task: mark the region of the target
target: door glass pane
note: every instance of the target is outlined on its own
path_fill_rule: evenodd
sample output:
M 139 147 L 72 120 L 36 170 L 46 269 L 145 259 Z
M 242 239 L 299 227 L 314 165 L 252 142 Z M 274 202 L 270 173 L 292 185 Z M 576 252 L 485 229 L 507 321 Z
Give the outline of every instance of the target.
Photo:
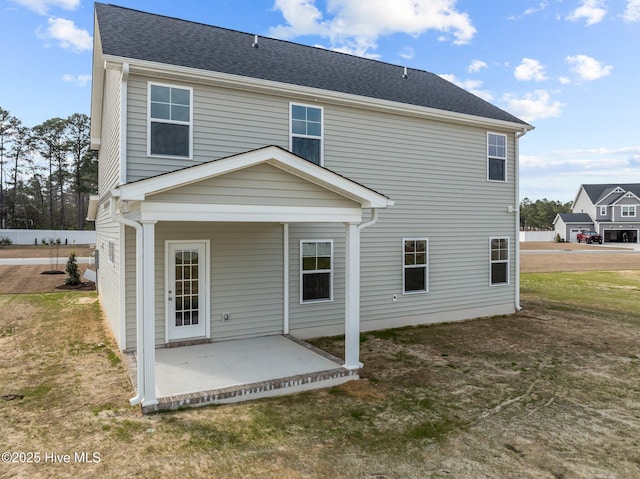
M 175 254 L 176 263 L 175 270 L 176 274 L 175 283 L 175 302 L 174 302 L 176 321 L 176 326 L 188 326 L 200 324 L 198 315 L 199 309 L 199 292 L 198 288 L 199 284 L 198 278 L 199 274 L 199 255 L 197 250 L 181 250 Z

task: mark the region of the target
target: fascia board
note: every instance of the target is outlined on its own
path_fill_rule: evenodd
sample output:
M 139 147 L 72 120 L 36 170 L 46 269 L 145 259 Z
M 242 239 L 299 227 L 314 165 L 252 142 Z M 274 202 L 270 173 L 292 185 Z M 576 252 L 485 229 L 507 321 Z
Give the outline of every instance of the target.
M 533 130 L 533 126 L 518 123 L 492 119 L 473 115 L 453 112 L 432 108 L 321 89 L 253 78 L 244 76 L 211 71 L 115 56 L 104 56 L 110 61 L 126 63 L 130 64 L 132 74 L 151 75 L 157 78 L 176 79 L 220 86 L 236 89 L 267 93 L 310 102 L 320 102 L 348 106 L 409 116 L 431 119 L 453 123 L 489 128 L 497 128 L 502 130 L 527 132 Z
M 269 222 L 292 223 L 358 223 L 362 221 L 362 208 L 316 207 L 307 207 L 268 205 L 203 204 L 156 202 L 145 202 L 140 205 L 139 217 L 141 221 L 178 221 L 209 222 Z

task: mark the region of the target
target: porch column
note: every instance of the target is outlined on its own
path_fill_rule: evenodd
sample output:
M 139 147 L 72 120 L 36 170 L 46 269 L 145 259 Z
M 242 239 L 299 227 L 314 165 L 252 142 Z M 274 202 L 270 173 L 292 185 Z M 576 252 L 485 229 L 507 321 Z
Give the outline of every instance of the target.
M 346 243 L 345 247 L 346 251 L 345 280 L 345 362 L 344 367 L 351 370 L 360 368 L 363 366 L 359 359 L 360 314 L 360 230 L 357 224 L 348 223 L 346 225 Z
M 144 293 L 143 336 L 143 363 L 145 380 L 144 391 L 143 406 L 148 406 L 158 404 L 155 391 L 155 272 L 155 227 L 156 221 L 141 221 L 143 232 L 143 289 Z

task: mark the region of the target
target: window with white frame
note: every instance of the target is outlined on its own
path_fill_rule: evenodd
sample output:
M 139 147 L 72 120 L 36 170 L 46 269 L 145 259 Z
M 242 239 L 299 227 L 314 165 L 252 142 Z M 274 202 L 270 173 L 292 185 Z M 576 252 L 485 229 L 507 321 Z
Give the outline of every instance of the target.
M 307 160 L 318 165 L 322 165 L 323 135 L 323 109 L 320 107 L 315 107 L 297 104 L 290 104 L 290 148 L 291 152 L 306 159 Z
M 149 83 L 148 97 L 149 101 L 148 110 L 148 151 L 150 156 L 165 156 L 191 158 L 192 150 L 192 89 L 161 84 Z
M 428 291 L 428 238 L 408 238 L 403 240 L 403 294 L 424 292 Z
M 628 206 L 621 206 L 621 216 L 624 217 L 635 217 L 636 215 L 636 207 L 635 205 L 632 205 Z
M 496 237 L 494 238 L 490 238 L 490 284 L 493 285 L 509 284 L 509 238 L 505 237 Z
M 301 303 L 309 302 L 328 301 L 332 301 L 333 245 L 332 240 L 302 240 L 300 243 L 301 287 Z
M 487 133 L 487 177 L 489 181 L 498 181 L 505 182 L 507 177 L 507 162 L 506 139 L 506 135 L 494 133 Z
M 600 206 L 600 216 L 606 216 L 607 214 L 607 207 L 605 206 Z

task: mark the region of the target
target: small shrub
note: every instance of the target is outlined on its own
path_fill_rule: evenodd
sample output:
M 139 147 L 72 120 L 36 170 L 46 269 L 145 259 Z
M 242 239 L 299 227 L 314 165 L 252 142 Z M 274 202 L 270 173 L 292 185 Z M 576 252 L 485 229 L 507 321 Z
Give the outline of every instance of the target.
M 71 285 L 75 286 L 81 283 L 80 273 L 78 267 L 76 258 L 75 251 L 72 251 L 67 262 L 66 270 L 67 276 L 65 280 L 65 285 Z
M 563 241 L 560 236 L 559 233 L 556 233 L 555 240 L 556 243 L 564 242 Z
M 11 239 L 7 236 L 2 236 L 4 237 L 0 237 L 0 247 L 4 247 L 5 246 L 10 245 L 13 243 Z

